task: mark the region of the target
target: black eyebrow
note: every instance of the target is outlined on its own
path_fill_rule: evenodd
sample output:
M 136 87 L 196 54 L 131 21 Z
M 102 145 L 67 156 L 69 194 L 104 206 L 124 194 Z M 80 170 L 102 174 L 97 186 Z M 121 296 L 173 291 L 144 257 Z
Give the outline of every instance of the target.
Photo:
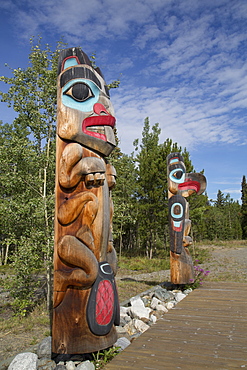
M 102 89 L 101 84 L 99 80 L 91 70 L 85 67 L 73 67 L 63 73 L 60 78 L 60 85 L 61 89 L 67 82 L 76 78 L 84 78 L 88 79 L 92 81 L 101 89 Z

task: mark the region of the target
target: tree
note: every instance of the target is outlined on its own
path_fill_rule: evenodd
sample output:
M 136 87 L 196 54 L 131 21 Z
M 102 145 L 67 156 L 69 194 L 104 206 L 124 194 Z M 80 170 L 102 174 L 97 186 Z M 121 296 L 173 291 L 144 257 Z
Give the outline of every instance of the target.
M 114 207 L 113 227 L 114 243 L 115 247 L 119 254 L 119 258 L 121 258 L 123 249 L 128 250 L 132 249 L 134 247 L 135 239 L 136 215 L 136 202 L 134 197 L 135 181 L 135 175 L 134 160 L 132 155 L 129 156 L 120 152 L 118 156 L 110 159 L 116 169 L 117 175 L 117 181 L 116 186 L 112 192 L 112 196 Z
M 241 212 L 242 210 L 241 228 L 242 226 L 243 239 L 247 239 L 247 187 L 246 178 L 247 177 L 243 176 L 241 186 L 241 190 L 242 194 L 241 199 L 242 203 Z
M 185 149 L 182 153 L 182 148 L 178 147 L 177 143 L 172 143 L 172 140 L 168 139 L 163 143 L 159 144 L 160 129 L 158 122 L 150 129 L 149 119 L 146 117 L 144 124 L 141 143 L 137 140 L 133 143 L 138 151 L 135 159 L 136 165 L 136 188 L 135 195 L 137 203 L 137 212 L 138 238 L 141 249 L 146 251 L 146 255 L 152 258 L 153 253 L 164 249 L 168 241 L 168 213 L 167 174 L 167 166 L 166 161 L 167 155 L 173 152 L 181 152 L 184 157 L 186 166 L 189 172 L 194 169 L 189 158 L 189 154 Z
M 58 43 L 56 50 L 52 52 L 48 44 L 43 51 L 39 37 L 37 44 L 31 39 L 31 51 L 29 55 L 29 64 L 27 68 L 12 69 L 12 77 L 0 77 L 0 81 L 10 86 L 7 93 L 0 92 L 1 101 L 6 103 L 15 110 L 17 116 L 12 125 L 1 126 L 1 141 L 7 145 L 7 151 L 1 150 L 1 171 L 4 175 L 3 183 L 4 189 L 4 208 L 1 213 L 1 219 L 5 224 L 3 237 L 8 246 L 11 239 L 12 254 L 11 258 L 17 271 L 16 278 L 20 286 L 26 287 L 34 269 L 41 266 L 37 261 L 42 261 L 47 271 L 47 302 L 50 309 L 51 297 L 51 267 L 52 263 L 54 191 L 55 155 L 56 90 L 57 66 L 58 55 L 63 43 Z M 26 259 L 31 256 L 35 256 L 36 263 L 26 263 Z M 26 294 L 20 294 L 20 290 L 16 290 L 13 294 L 18 298 L 22 297 Z M 7 226 L 8 212 L 13 214 Z M 29 297 L 34 293 L 30 290 Z M 15 280 L 12 286 L 16 286 Z
M 222 190 L 218 190 L 217 197 L 217 199 L 215 203 L 215 206 L 219 208 L 223 208 L 225 204 L 225 200 L 224 195 L 221 191 Z

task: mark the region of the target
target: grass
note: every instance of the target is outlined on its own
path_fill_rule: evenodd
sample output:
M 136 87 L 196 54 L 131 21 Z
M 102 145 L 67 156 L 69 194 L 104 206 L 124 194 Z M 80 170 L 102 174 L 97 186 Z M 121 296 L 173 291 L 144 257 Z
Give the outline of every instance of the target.
M 146 257 L 123 257 L 122 255 L 121 259 L 118 264 L 120 269 L 135 271 L 139 273 L 143 272 L 148 273 L 149 273 L 162 270 L 166 270 L 170 268 L 169 265 L 169 258 L 165 258 L 161 259 L 156 258 L 150 259 Z
M 46 333 L 49 327 L 49 317 L 46 310 L 45 303 L 42 303 L 41 305 L 34 307 L 36 308 L 32 311 L 28 317 L 12 316 L 10 318 L 3 320 L 0 321 L 0 331 L 3 332 L 10 331 L 14 333 L 20 332 L 25 332 L 32 331 L 33 328 L 39 326 Z

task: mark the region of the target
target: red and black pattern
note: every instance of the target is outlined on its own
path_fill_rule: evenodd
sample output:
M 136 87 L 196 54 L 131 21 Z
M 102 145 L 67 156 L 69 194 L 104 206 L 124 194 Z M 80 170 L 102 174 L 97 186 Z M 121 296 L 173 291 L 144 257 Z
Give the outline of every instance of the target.
M 110 266 L 107 262 L 100 262 L 99 265 L 99 273 L 97 279 L 92 287 L 88 302 L 87 311 L 87 319 L 89 327 L 93 334 L 98 335 L 104 335 L 108 334 L 114 324 L 119 325 L 120 318 L 118 296 L 115 281 L 114 275 Z

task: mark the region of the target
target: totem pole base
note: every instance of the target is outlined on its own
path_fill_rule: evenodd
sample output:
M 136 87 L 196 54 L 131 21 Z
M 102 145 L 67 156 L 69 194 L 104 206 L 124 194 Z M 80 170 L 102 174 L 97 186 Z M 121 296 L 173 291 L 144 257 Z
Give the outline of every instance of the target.
M 182 252 L 181 254 L 177 254 L 171 251 L 170 252 L 170 265 L 171 279 L 171 283 L 176 284 L 189 284 L 194 278 L 194 270 L 193 265 L 192 258 L 189 252 L 188 248 L 184 247 L 186 248 L 182 248 Z
M 64 355 L 86 354 L 95 352 L 112 346 L 117 340 L 117 334 L 114 324 L 107 335 L 94 335 L 89 328 L 86 318 L 86 308 L 88 299 L 89 291 L 76 289 L 68 289 L 62 303 L 54 309 L 52 341 L 52 351 L 54 356 L 59 354 Z M 75 304 L 74 306 L 70 305 L 72 300 Z

